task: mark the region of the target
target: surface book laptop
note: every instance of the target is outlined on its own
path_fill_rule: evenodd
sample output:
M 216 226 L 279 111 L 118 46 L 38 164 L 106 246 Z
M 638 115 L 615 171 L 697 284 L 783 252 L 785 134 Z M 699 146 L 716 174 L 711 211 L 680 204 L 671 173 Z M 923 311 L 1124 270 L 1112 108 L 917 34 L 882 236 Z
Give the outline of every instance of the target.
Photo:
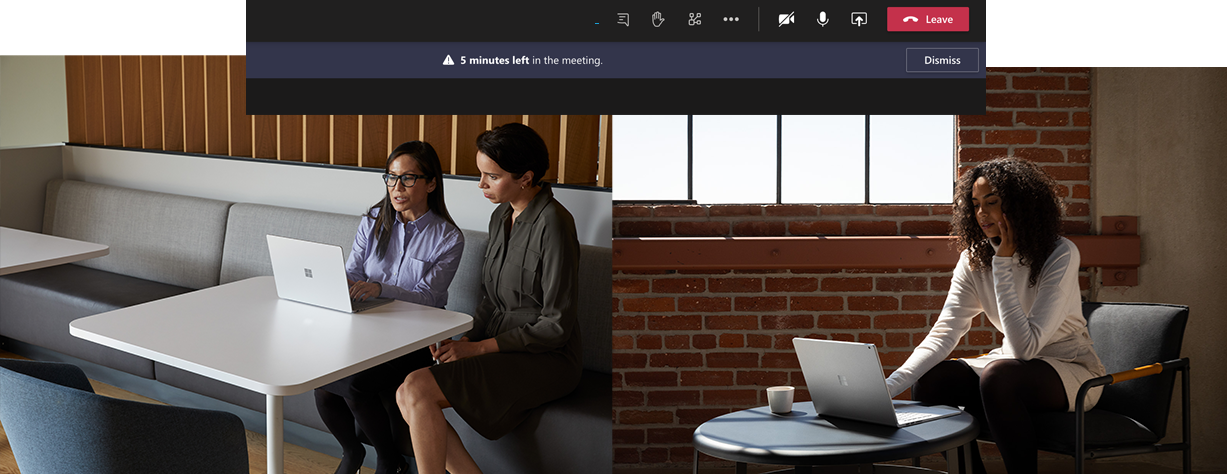
M 960 414 L 960 410 L 943 406 L 924 406 L 902 402 L 891 402 L 876 346 L 871 344 L 800 338 L 794 338 L 793 342 L 815 409 L 819 415 L 844 418 L 897 427 L 903 427 Z
M 391 303 L 392 298 L 370 298 L 364 301 L 354 301 L 350 297 L 342 250 L 337 246 L 271 235 L 266 235 L 277 292 L 280 298 L 349 313 L 355 313 Z

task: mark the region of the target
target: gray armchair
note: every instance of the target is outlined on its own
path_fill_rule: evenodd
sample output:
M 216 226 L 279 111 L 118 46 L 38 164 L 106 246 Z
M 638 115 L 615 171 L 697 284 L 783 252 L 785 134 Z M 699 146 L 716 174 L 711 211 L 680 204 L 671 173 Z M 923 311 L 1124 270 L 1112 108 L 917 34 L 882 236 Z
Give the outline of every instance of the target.
M 85 374 L 76 366 L 61 363 L 0 359 L 0 419 L 19 468 L 23 474 L 82 472 L 105 474 L 154 472 L 247 474 L 249 469 L 245 432 L 239 417 L 229 413 L 143 403 L 106 397 L 94 393 Z
M 1082 308 L 1097 353 L 1110 374 L 1089 380 L 1081 386 L 1074 412 L 1038 415 L 1034 421 L 1040 450 L 1074 456 L 1074 473 L 1083 474 L 1085 460 L 1156 452 L 1183 451 L 1183 473 L 1191 474 L 1189 359 L 1179 357 L 1188 314 L 1188 306 L 1140 303 L 1084 303 Z M 1182 437 L 1180 442 L 1160 443 L 1166 432 L 1176 372 L 1181 372 L 1182 392 Z M 1092 387 L 1104 386 L 1099 403 L 1089 412 L 1083 407 L 1085 395 Z M 984 432 L 979 439 L 991 441 L 991 433 Z

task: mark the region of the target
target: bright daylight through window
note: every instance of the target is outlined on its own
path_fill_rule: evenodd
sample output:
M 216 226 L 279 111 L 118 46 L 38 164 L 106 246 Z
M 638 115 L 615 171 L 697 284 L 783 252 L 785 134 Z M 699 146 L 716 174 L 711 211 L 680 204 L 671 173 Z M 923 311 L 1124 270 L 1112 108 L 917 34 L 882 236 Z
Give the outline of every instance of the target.
M 950 203 L 955 179 L 955 117 L 950 115 L 923 116 L 855 115 L 833 116 L 643 116 L 619 115 L 614 117 L 613 147 L 625 167 L 638 172 L 622 176 L 614 192 L 614 201 L 693 202 L 704 204 L 818 203 L 923 204 Z

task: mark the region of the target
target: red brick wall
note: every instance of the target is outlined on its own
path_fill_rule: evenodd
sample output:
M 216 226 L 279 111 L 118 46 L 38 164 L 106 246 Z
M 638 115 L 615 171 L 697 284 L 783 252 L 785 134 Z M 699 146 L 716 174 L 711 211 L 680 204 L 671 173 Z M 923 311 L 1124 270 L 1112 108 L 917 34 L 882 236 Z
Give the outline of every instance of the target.
M 615 466 L 688 467 L 692 459 L 691 433 L 699 424 L 721 414 L 766 404 L 764 387 L 783 384 L 798 386 L 797 401 L 809 400 L 790 339 L 799 336 L 876 343 L 887 373 L 901 364 L 925 335 L 937 317 L 949 287 L 950 273 L 948 269 L 876 270 L 849 269 L 829 271 L 772 270 L 615 272 L 613 287 L 613 401 Z M 1090 98 L 1088 69 L 988 69 L 986 116 L 959 116 L 959 169 L 999 156 L 1016 156 L 1037 161 L 1061 183 L 1069 211 L 1065 226 L 1067 233 L 1090 233 Z M 950 205 L 789 205 L 614 206 L 614 236 L 942 235 L 948 232 Z M 1002 337 L 980 316 L 955 355 L 981 353 L 999 345 Z M 1082 289 L 1089 287 L 1089 275 L 1083 273 Z

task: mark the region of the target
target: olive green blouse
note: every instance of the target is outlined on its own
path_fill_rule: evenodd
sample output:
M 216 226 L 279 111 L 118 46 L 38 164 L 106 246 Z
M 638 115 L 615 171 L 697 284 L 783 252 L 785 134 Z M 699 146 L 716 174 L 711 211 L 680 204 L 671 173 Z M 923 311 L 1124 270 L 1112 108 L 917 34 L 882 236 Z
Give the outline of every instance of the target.
M 509 236 L 507 224 L 514 210 L 505 202 L 492 213 L 483 272 L 483 298 L 475 312 L 474 325 L 468 334 L 475 341 L 491 337 L 496 339 L 500 352 L 525 352 L 536 353 L 561 350 L 580 367 L 580 336 L 577 322 L 579 246 L 572 215 L 555 199 L 549 183 L 542 183 L 542 188 L 511 226 Z

